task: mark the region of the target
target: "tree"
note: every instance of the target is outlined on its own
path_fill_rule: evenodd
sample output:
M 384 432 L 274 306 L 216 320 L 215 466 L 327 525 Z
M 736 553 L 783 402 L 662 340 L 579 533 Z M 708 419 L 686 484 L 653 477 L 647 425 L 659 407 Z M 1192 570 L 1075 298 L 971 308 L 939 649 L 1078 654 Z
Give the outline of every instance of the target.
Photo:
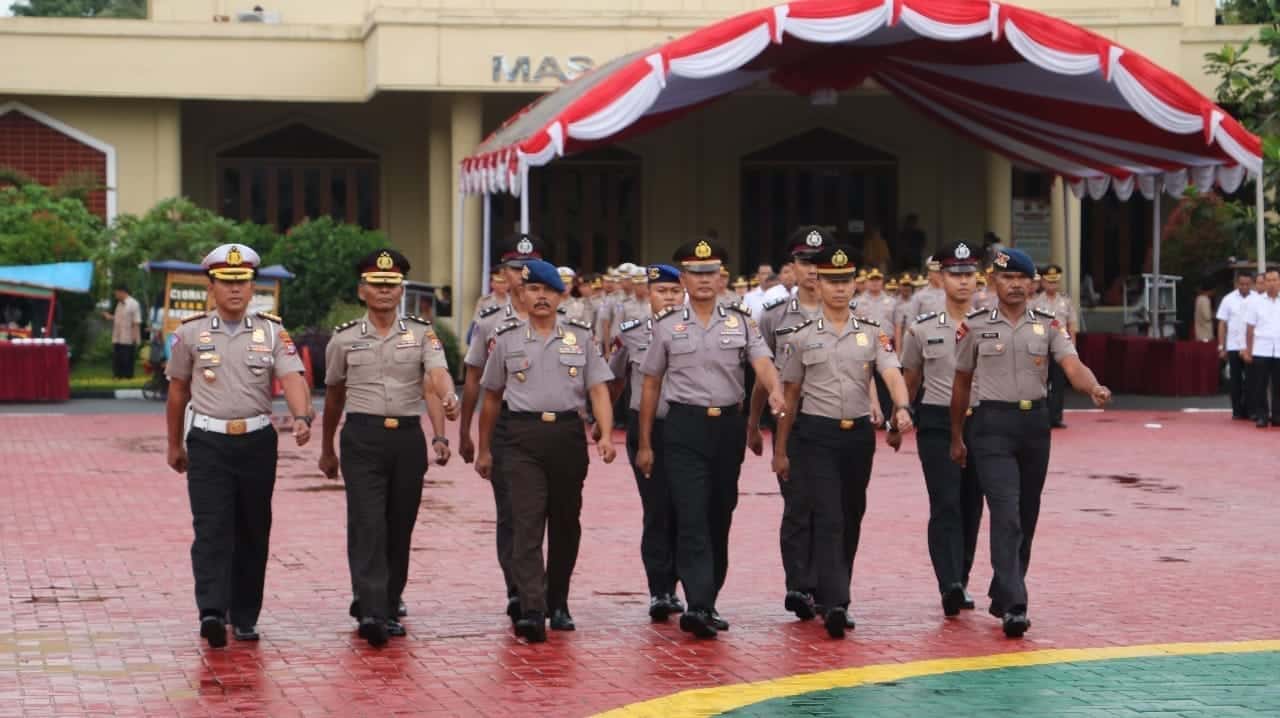
M 12 9 L 15 16 L 39 17 L 106 18 L 147 19 L 147 0 L 27 0 L 23 3 L 14 5 Z
M 1280 22 L 1280 0 L 1225 0 L 1219 10 L 1219 16 L 1222 24 L 1267 24 Z
M 355 267 L 358 260 L 388 243 L 381 232 L 364 230 L 360 226 L 337 223 L 327 217 L 306 221 L 296 226 L 277 242 L 273 250 L 264 255 L 264 264 L 281 264 L 296 275 L 295 279 L 284 282 L 281 291 L 282 314 L 287 326 L 299 329 L 318 326 L 336 302 L 356 303 L 357 299 Z

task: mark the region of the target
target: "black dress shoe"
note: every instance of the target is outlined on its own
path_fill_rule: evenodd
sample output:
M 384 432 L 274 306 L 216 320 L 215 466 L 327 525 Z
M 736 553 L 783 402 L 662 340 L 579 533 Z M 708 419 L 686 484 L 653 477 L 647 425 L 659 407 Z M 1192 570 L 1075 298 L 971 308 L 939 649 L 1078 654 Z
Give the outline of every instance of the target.
M 703 639 L 716 638 L 717 630 L 713 624 L 710 613 L 700 609 L 686 611 L 681 616 L 679 623 L 681 630 Z
M 649 615 L 652 622 L 665 622 L 673 611 L 668 596 L 662 595 L 658 596 L 652 596 L 649 605 Z
M 1010 638 L 1021 638 L 1030 627 L 1030 621 L 1024 611 L 1012 611 L 1004 615 L 1002 622 L 1003 631 L 1006 636 Z
M 397 605 L 396 616 L 399 617 L 406 617 L 408 614 L 407 606 L 403 600 L 399 600 Z
M 558 631 L 575 631 L 576 627 L 572 618 L 567 609 L 560 608 L 553 611 L 550 620 L 550 629 Z
M 529 643 L 538 643 L 545 642 L 547 637 L 545 616 L 540 612 L 534 611 L 526 614 L 518 619 L 515 624 L 515 634 L 519 637 L 526 639 Z
M 403 637 L 407 635 L 407 632 L 403 624 L 394 619 L 390 619 L 386 623 L 387 634 L 392 637 Z
M 709 614 L 712 626 L 719 632 L 729 631 L 730 625 L 728 621 L 721 617 L 721 616 L 715 608 L 710 610 Z
M 260 635 L 255 626 L 233 626 L 233 636 L 235 640 L 246 642 L 255 642 L 260 640 Z
M 831 609 L 825 614 L 824 621 L 825 628 L 829 636 L 837 639 L 845 637 L 848 618 L 846 609 L 842 607 L 836 607 Z
M 378 619 L 372 618 L 362 618 L 358 628 L 358 635 L 367 641 L 370 646 L 377 648 L 384 646 L 388 640 L 388 633 L 387 628 L 384 622 Z
M 207 641 L 210 647 L 217 648 L 225 647 L 227 643 L 226 630 L 226 624 L 223 618 L 216 616 L 207 616 L 201 619 L 200 633 L 201 637 Z
M 352 600 L 349 607 L 349 616 L 359 622 L 361 618 L 360 605 L 358 600 Z
M 974 610 L 976 606 L 975 600 L 967 590 L 963 590 L 964 600 L 960 607 L 965 610 Z
M 963 587 L 959 584 L 954 584 L 942 594 L 942 604 L 945 617 L 956 617 L 960 612 L 964 603 L 965 595 Z
M 677 596 L 673 593 L 667 595 L 667 601 L 670 607 L 672 613 L 683 613 L 685 610 L 685 606 Z
M 1064 429 L 1068 426 L 1062 421 L 1058 421 L 1051 424 L 1052 428 L 1057 429 Z
M 811 595 L 798 591 L 787 591 L 784 601 L 784 605 L 787 610 L 793 613 L 802 621 L 807 621 L 813 619 L 817 614 L 815 610 L 814 600 Z
M 521 607 L 519 598 L 516 595 L 508 598 L 506 609 L 506 613 L 509 617 L 513 625 L 520 620 L 523 614 Z
M 1006 612 L 1005 608 L 1001 605 L 993 601 L 988 608 L 988 613 L 995 618 L 1003 619 Z
M 1260 418 L 1255 420 L 1255 427 L 1262 429 L 1268 428 L 1269 424 L 1268 420 L 1264 418 Z

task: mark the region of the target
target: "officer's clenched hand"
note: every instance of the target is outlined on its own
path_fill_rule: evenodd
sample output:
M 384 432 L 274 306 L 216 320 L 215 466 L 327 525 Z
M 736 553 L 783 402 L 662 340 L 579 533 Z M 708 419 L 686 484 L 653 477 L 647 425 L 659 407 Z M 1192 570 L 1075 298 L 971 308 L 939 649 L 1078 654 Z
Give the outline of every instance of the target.
M 611 439 L 600 439 L 596 444 L 599 455 L 605 463 L 612 463 L 616 456 L 616 450 Z
M 436 458 L 436 464 L 440 466 L 446 465 L 451 457 L 451 452 L 449 446 L 442 441 L 434 441 L 432 445 Z
M 488 452 L 484 452 L 475 459 L 475 470 L 480 477 L 489 481 L 493 463 L 492 455 Z
M 644 448 L 639 448 L 635 456 L 636 467 L 644 478 L 650 478 L 654 462 L 654 458 L 652 449 Z
M 962 438 L 952 438 L 950 453 L 952 461 L 964 468 L 967 462 L 967 448 Z
M 338 476 L 339 464 L 338 457 L 333 452 L 322 452 L 318 462 L 318 467 L 325 477 L 331 479 L 336 479 Z
M 777 417 L 781 418 L 785 416 L 786 406 L 786 401 L 783 393 L 780 387 L 770 392 L 768 398 L 769 403 L 772 413 Z
M 899 433 L 906 433 L 912 430 L 914 426 L 910 412 L 907 408 L 903 407 L 897 409 L 894 414 L 894 425 Z
M 459 416 L 460 406 L 457 395 L 451 392 L 442 399 L 443 408 L 447 419 L 451 421 L 457 420 Z
M 593 422 L 590 424 L 591 430 L 591 435 L 593 442 L 600 442 L 602 434 L 602 430 L 598 422 Z
M 471 438 L 468 433 L 464 432 L 459 436 L 459 453 L 465 463 L 472 463 L 475 459 L 475 446 Z
M 184 446 L 180 445 L 176 447 L 171 446 L 168 450 L 167 455 L 167 463 L 173 470 L 179 473 L 185 473 L 188 467 L 188 457 Z
M 878 404 L 874 400 L 871 404 L 869 418 L 873 427 L 880 427 L 884 425 L 885 418 Z
M 886 433 L 886 443 L 893 448 L 896 453 L 901 449 L 903 434 L 897 431 L 890 431 Z
M 758 425 L 756 426 L 748 426 L 747 433 L 747 446 L 755 456 L 761 456 L 763 451 L 763 443 L 762 434 Z
M 294 420 L 292 433 L 295 439 L 296 445 L 300 447 L 305 445 L 309 441 L 310 435 L 310 425 L 304 421 Z
M 1109 403 L 1112 397 L 1110 390 L 1105 386 L 1098 384 L 1090 391 L 1090 396 L 1095 406 L 1100 408 Z
M 789 481 L 790 464 L 788 454 L 775 451 L 772 461 L 772 469 L 782 481 Z

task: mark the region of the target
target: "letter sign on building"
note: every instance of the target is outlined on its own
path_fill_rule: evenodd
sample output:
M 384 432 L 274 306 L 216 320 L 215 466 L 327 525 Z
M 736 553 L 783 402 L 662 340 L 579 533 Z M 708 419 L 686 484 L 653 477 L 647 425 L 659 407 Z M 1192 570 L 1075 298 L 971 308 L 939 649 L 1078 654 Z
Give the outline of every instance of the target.
M 516 56 L 494 55 L 492 59 L 492 82 L 497 83 L 506 83 L 533 84 L 551 81 L 566 83 L 590 70 L 595 66 L 591 57 L 577 55 L 566 58 L 563 63 L 554 56 L 543 56 L 535 66 L 530 56 Z

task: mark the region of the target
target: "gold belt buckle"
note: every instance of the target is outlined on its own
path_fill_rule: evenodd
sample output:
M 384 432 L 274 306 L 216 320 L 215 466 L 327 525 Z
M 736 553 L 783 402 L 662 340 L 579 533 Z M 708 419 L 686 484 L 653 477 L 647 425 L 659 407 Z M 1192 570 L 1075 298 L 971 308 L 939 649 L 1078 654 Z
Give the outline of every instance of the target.
M 722 411 L 720 407 L 709 407 L 707 410 L 707 416 L 712 417 L 717 417 L 721 416 Z
M 1020 400 L 1018 404 L 1020 410 L 1024 411 L 1028 411 L 1032 409 L 1033 402 L 1030 400 Z
M 236 419 L 227 421 L 227 434 L 232 435 L 240 435 L 246 433 L 247 429 L 247 422 L 243 419 Z
M 856 420 L 850 419 L 841 419 L 839 423 L 840 429 L 845 430 L 849 430 L 853 428 Z
M 541 415 L 541 421 L 549 423 L 555 423 L 557 416 L 555 412 L 543 412 Z
M 389 429 L 398 429 L 400 423 L 398 418 L 392 417 L 386 417 L 383 422 L 384 428 Z

